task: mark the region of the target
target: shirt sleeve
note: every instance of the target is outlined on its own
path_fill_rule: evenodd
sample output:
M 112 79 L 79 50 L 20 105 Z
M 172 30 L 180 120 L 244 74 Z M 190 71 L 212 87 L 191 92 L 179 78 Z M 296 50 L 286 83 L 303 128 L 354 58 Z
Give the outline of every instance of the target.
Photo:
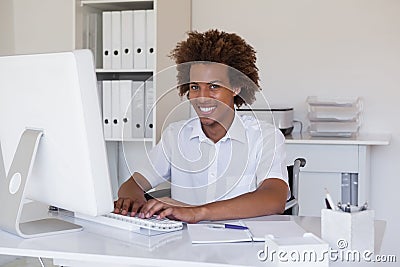
M 286 160 L 285 139 L 283 135 L 280 130 L 274 127 L 262 131 L 262 138 L 260 138 L 260 144 L 261 149 L 259 153 L 258 160 L 258 166 L 256 171 L 257 183 L 258 187 L 265 179 L 272 178 L 278 178 L 284 180 L 288 185 L 288 177 L 287 173 Z
M 149 151 L 142 155 L 136 169 L 135 167 L 135 171 L 141 174 L 146 178 L 153 188 L 162 183 L 170 180 L 171 174 L 171 161 L 170 163 L 171 155 L 171 147 L 167 144 L 171 144 L 171 129 L 169 126 L 163 133 L 161 139 L 157 145 Z

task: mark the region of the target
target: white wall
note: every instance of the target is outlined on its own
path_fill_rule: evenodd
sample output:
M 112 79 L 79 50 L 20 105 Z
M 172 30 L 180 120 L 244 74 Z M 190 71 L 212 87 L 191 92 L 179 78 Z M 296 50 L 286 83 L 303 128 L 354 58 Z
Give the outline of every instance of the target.
M 295 108 L 295 118 L 305 121 L 306 109 L 305 98 L 310 95 L 337 96 L 361 96 L 364 100 L 364 121 L 360 132 L 392 133 L 391 146 L 373 148 L 371 162 L 372 181 L 370 206 L 376 210 L 376 218 L 387 220 L 387 229 L 383 245 L 383 252 L 394 254 L 398 253 L 397 244 L 400 236 L 397 225 L 400 220 L 400 213 L 396 205 L 400 200 L 400 180 L 397 176 L 400 172 L 400 136 L 400 124 L 396 116 L 400 111 L 399 103 L 400 97 L 400 1 L 396 0 L 226 0 L 192 0 L 192 26 L 194 30 L 204 31 L 213 27 L 230 32 L 236 32 L 247 40 L 257 51 L 263 93 L 272 104 L 284 103 Z
M 1 16 L 0 31 L 0 55 L 10 55 L 14 53 L 14 32 L 13 9 L 13 4 L 12 0 L 1 0 L 0 3 Z
M 75 47 L 74 22 L 75 18 L 72 16 L 75 5 L 75 0 L 13 0 L 13 13 L 15 23 L 14 28 L 14 36 L 15 54 L 47 52 L 68 51 Z M 43 12 L 44 7 L 47 11 Z M 29 43 L 25 41 L 29 39 Z

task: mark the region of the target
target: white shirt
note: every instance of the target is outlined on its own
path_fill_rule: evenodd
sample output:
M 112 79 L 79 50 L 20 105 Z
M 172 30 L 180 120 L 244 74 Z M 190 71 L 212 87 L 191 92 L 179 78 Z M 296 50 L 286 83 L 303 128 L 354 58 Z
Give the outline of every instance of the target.
M 186 121 L 171 123 L 163 133 L 161 140 L 148 154 L 136 170 L 144 176 L 153 187 L 167 180 L 171 182 L 171 198 L 188 204 L 199 205 L 219 200 L 229 199 L 245 193 L 253 191 L 267 178 L 282 178 L 287 184 L 287 173 L 285 161 L 284 136 L 280 131 L 271 124 L 256 120 L 253 116 L 241 115 L 235 115 L 234 121 L 224 137 L 216 143 L 207 138 L 202 130 L 200 121 L 197 117 Z

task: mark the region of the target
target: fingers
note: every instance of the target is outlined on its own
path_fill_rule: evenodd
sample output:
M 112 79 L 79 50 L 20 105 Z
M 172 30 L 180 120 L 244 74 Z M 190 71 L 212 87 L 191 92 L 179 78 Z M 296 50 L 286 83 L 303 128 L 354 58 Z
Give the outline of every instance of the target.
M 168 218 L 173 220 L 177 220 L 189 223 L 194 223 L 193 219 L 187 212 L 188 210 L 184 208 L 168 207 L 170 208 L 165 209 L 161 212 L 159 214 L 157 217 L 157 219 L 159 219 Z
M 119 198 L 118 200 L 114 202 L 114 213 L 120 214 L 123 215 L 128 215 L 129 211 L 131 211 L 131 216 L 134 216 L 140 209 L 145 203 L 145 201 L 141 200 L 134 200 L 130 198 Z
M 117 214 L 121 212 L 122 210 L 122 206 L 125 199 L 126 198 L 118 198 L 118 200 L 116 201 L 114 201 L 114 213 L 118 213 Z
M 175 205 L 172 205 L 164 201 L 161 201 L 156 199 L 152 199 L 146 202 L 145 200 L 138 199 L 124 198 L 120 198 L 113 203 L 115 207 L 114 212 L 123 215 L 128 215 L 130 210 L 130 215 L 135 216 L 138 212 L 140 218 L 151 218 L 154 214 L 158 214 L 157 218 L 161 219 L 166 217 L 191 223 L 197 222 L 196 215 L 195 207 L 179 207 Z
M 118 200 L 114 202 L 114 213 L 118 213 L 122 215 L 127 215 L 129 211 L 131 206 L 134 202 L 131 199 L 127 198 L 119 198 Z
M 189 223 L 196 223 L 199 221 L 196 217 L 196 211 L 194 207 L 169 207 L 161 211 L 157 217 L 158 219 L 162 219 L 166 217 L 170 219 L 183 221 Z
M 141 201 L 143 202 L 135 201 L 134 200 L 131 210 L 131 216 L 135 216 L 141 209 L 146 203 L 147 202 Z
M 157 219 L 162 219 L 166 217 L 173 217 L 175 220 L 175 216 L 173 216 L 173 214 L 174 208 L 170 207 L 170 208 L 165 209 L 161 212 L 159 214 L 157 217 Z
M 166 208 L 170 206 L 169 205 L 165 203 L 155 199 L 152 199 L 148 201 L 147 202 L 142 208 L 140 212 L 139 217 L 144 218 L 149 218 L 153 216 L 153 215 Z

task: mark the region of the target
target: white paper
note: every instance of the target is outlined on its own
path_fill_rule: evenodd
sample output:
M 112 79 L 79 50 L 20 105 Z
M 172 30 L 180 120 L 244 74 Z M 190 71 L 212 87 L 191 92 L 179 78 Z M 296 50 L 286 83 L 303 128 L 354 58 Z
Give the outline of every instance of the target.
M 277 238 L 284 238 L 301 237 L 307 232 L 294 221 L 239 221 L 237 222 L 229 222 L 229 224 L 233 224 L 247 226 L 250 230 L 242 230 L 222 228 L 214 228 L 210 227 L 210 224 L 188 224 L 188 230 L 193 244 L 220 243 L 249 242 L 254 241 L 265 241 L 265 235 L 270 234 Z
M 208 224 L 187 224 L 189 234 L 193 244 L 223 243 L 246 242 L 251 242 L 252 238 L 250 232 L 247 230 L 242 230 L 222 228 L 213 228 Z M 240 225 L 240 223 L 230 223 L 232 224 L 236 224 Z
M 249 228 L 251 233 L 253 237 L 253 241 L 265 241 L 265 235 L 270 234 L 277 238 L 296 237 L 300 237 L 307 232 L 294 221 L 245 221 L 244 224 Z

